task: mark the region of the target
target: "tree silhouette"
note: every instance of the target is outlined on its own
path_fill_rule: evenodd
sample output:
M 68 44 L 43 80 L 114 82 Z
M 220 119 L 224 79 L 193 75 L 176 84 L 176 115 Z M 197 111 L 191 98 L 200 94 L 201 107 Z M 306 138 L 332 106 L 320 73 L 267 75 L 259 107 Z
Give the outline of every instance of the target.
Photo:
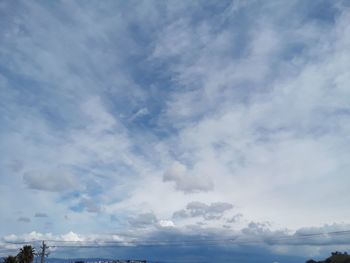
M 350 256 L 345 252 L 343 253 L 341 252 L 336 251 L 331 253 L 333 254 L 328 258 L 324 260 L 320 261 L 316 261 L 311 259 L 306 262 L 307 263 L 350 263 Z
M 19 254 L 18 252 L 17 259 L 18 263 L 32 263 L 34 259 L 34 257 L 35 251 L 33 247 L 29 245 L 26 245 L 21 248 Z
M 3 263 L 17 263 L 17 258 L 13 256 L 7 256 L 9 257 L 5 257 L 3 260 Z

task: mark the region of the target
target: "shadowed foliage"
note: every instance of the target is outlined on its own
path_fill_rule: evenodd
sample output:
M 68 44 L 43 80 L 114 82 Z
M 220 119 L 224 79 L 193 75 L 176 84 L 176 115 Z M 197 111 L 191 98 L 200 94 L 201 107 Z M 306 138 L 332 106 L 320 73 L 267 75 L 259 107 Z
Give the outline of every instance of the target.
M 321 261 L 309 260 L 305 263 L 350 263 L 350 255 L 349 255 L 345 252 L 346 253 L 342 253 L 337 251 L 335 252 L 333 252 L 331 257 L 327 258 L 328 259 Z
M 7 256 L 9 257 L 5 257 L 3 260 L 3 263 L 17 263 L 17 258 L 13 256 Z
M 27 246 L 23 246 L 23 248 L 21 248 L 19 254 L 18 252 L 17 259 L 18 263 L 32 263 L 34 259 L 34 257 L 35 251 L 33 247 L 29 245 L 25 245 Z

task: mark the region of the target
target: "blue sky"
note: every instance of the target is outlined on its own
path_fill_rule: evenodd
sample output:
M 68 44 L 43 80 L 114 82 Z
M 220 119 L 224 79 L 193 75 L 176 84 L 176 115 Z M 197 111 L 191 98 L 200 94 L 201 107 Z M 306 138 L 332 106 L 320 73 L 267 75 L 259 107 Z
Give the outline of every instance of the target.
M 350 7 L 347 1 L 60 1 L 1 1 L 0 6 L 0 170 L 0 225 L 0 251 L 3 256 L 16 247 L 5 242 L 39 240 L 94 242 L 99 241 L 141 242 L 151 238 L 159 240 L 192 238 L 260 240 L 247 246 L 199 245 L 198 249 L 172 248 L 174 258 L 186 255 L 192 260 L 201 261 L 206 253 L 220 255 L 219 261 L 239 255 L 239 262 L 257 262 L 254 252 L 261 256 L 263 262 L 298 262 L 300 258 L 321 257 L 333 249 L 343 249 L 349 237 L 322 236 L 311 240 L 273 241 L 281 237 L 294 237 L 299 234 L 350 230 L 349 192 L 350 96 Z M 99 249 L 101 256 L 118 256 L 138 255 L 148 257 L 151 250 L 154 259 L 166 259 L 170 254 L 166 249 L 135 248 Z M 82 256 L 96 253 L 82 250 L 54 249 L 55 256 Z

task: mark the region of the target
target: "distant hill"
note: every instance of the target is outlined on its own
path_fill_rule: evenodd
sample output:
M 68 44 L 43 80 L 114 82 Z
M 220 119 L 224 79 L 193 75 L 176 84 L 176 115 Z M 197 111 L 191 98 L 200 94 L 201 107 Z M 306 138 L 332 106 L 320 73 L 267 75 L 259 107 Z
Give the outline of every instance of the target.
M 331 256 L 325 260 L 321 261 L 309 260 L 305 263 L 350 263 L 350 255 L 349 255 L 345 252 L 346 253 L 337 252 L 333 252 Z
M 95 263 L 99 262 L 101 263 L 105 262 L 124 263 L 144 263 L 142 262 L 151 263 L 161 263 L 161 261 L 150 261 L 135 259 L 116 259 L 96 258 L 71 258 L 67 259 L 57 258 L 46 258 L 45 261 L 45 263 L 76 263 L 80 262 L 89 263 Z

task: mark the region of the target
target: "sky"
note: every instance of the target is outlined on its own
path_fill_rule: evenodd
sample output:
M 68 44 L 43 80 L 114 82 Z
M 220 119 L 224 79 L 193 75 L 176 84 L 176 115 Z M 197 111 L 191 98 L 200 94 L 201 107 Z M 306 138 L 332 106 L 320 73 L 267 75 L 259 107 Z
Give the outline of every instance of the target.
M 350 5 L 348 1 L 301 0 L 281 1 L 174 1 L 107 1 L 5 1 L 0 2 L 0 255 L 6 255 L 18 248 L 12 242 L 34 242 L 38 240 L 50 240 L 52 257 L 139 257 L 149 259 L 188 262 L 204 262 L 215 255 L 217 263 L 230 259 L 239 262 L 302 262 L 304 258 L 323 257 L 335 249 L 345 250 L 350 241 L 350 235 L 332 235 L 326 233 L 350 230 L 349 190 L 350 176 Z M 82 244 L 112 241 L 124 246 L 94 249 L 59 247 L 61 241 L 78 241 Z M 193 246 L 156 246 L 160 242 L 191 240 Z M 309 233 L 322 235 L 305 239 L 297 237 Z M 153 241 L 158 243 L 151 247 L 141 245 Z

